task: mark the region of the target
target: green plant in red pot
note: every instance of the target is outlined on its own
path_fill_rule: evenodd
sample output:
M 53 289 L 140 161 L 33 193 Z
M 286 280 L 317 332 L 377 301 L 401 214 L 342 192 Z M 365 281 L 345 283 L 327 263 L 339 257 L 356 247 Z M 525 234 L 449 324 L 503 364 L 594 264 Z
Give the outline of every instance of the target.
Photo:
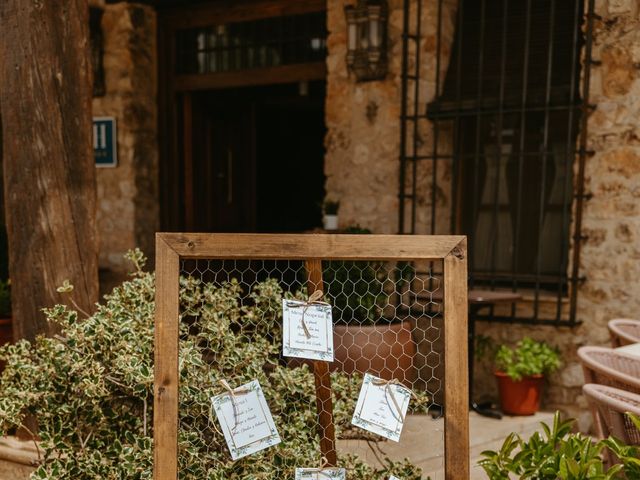
M 498 383 L 502 412 L 512 415 L 532 415 L 539 410 L 540 402 L 544 380 L 544 376 L 557 370 L 560 365 L 560 360 L 558 350 L 543 342 L 538 342 L 526 337 L 513 348 L 503 345 L 498 350 L 495 357 L 497 370 L 495 373 Z

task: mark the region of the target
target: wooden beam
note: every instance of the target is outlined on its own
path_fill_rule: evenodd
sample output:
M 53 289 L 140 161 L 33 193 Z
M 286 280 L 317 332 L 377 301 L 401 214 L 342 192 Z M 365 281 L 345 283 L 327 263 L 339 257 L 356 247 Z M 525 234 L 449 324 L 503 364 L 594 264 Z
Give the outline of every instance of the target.
M 260 68 L 214 73 L 188 74 L 176 75 L 174 85 L 176 91 L 193 91 L 276 84 L 287 83 L 293 83 L 301 81 L 322 80 L 326 78 L 327 70 L 325 62 L 306 63 Z
M 338 260 L 441 260 L 449 255 L 452 250 L 466 238 L 462 236 L 390 235 L 300 234 L 231 234 L 227 233 L 215 234 L 191 233 L 161 233 L 160 235 L 182 258 L 229 259 L 278 259 L 305 260 L 311 258 L 324 258 Z
M 192 98 L 191 92 L 185 92 L 182 98 L 183 126 L 183 151 L 184 173 L 184 207 L 185 229 L 188 231 L 193 231 L 195 223 L 194 190 L 193 145 L 193 121 Z
M 239 22 L 249 21 L 259 19 L 302 14 L 325 11 L 327 7 L 326 0 L 226 0 L 200 5 L 192 5 L 187 8 L 183 6 L 164 10 L 160 13 L 174 29 L 184 29 Z
M 444 260 L 444 321 L 445 403 L 445 480 L 469 479 L 469 458 L 468 351 L 467 329 L 468 317 L 466 239 L 463 239 Z
M 313 367 L 316 391 L 316 402 L 318 417 L 318 422 L 321 454 L 327 461 L 327 466 L 337 466 L 337 453 L 335 445 L 335 430 L 333 416 L 332 393 L 329 366 L 328 362 L 320 361 L 313 361 Z M 322 261 L 318 259 L 306 260 L 305 264 L 308 274 L 307 291 L 310 296 L 317 290 L 325 291 L 322 276 Z
M 179 257 L 160 235 L 156 235 L 156 294 L 154 370 L 154 480 L 176 480 L 177 476 L 178 396 L 179 388 L 178 365 L 179 315 Z

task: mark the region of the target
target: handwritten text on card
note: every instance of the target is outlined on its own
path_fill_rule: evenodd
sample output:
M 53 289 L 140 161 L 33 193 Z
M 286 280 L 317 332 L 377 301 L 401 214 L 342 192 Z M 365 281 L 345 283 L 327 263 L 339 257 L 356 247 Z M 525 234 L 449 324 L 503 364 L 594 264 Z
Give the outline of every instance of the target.
M 234 394 L 226 392 L 211 399 L 213 408 L 220 424 L 233 460 L 238 459 L 279 443 L 280 439 L 271 414 L 258 381 L 255 380 L 233 390 Z
M 410 390 L 401 385 L 385 381 L 366 373 L 352 420 L 352 424 L 397 442 L 399 441 L 411 394 Z
M 301 301 L 283 300 L 283 355 L 289 357 L 304 358 L 316 360 L 333 361 L 333 332 L 331 306 L 327 304 L 307 304 Z

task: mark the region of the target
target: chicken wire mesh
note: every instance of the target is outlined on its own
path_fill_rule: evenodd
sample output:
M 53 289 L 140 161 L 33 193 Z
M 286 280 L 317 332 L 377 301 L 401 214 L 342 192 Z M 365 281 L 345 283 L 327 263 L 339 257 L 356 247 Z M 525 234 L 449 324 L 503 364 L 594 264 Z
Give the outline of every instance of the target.
M 179 417 L 178 432 L 179 478 L 240 479 L 293 479 L 295 467 L 321 467 L 337 454 L 337 465 L 345 468 L 349 479 L 444 479 L 443 396 L 444 369 L 441 262 L 430 263 L 365 261 L 322 261 L 322 300 L 332 306 L 334 361 L 329 362 L 329 392 L 320 392 L 318 367 L 314 361 L 287 357 L 282 354 L 283 299 L 307 301 L 309 297 L 309 264 L 303 261 L 271 260 L 184 260 L 180 261 Z M 210 400 L 227 392 L 247 384 L 254 380 L 259 382 L 280 440 L 279 444 L 234 461 Z M 400 441 L 396 443 L 352 425 L 351 421 L 365 373 L 404 385 L 413 392 Z

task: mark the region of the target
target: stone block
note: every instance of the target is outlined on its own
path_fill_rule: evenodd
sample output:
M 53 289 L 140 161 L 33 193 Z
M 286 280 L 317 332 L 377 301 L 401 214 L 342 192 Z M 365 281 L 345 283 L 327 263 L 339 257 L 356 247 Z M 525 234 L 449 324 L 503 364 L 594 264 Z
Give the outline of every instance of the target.
M 637 0 L 608 0 L 608 12 L 610 15 L 614 15 L 635 14 L 637 10 Z
M 602 84 L 604 96 L 615 97 L 628 93 L 635 78 L 635 68 L 629 50 L 622 46 L 614 44 L 603 48 L 601 55 L 603 77 Z

